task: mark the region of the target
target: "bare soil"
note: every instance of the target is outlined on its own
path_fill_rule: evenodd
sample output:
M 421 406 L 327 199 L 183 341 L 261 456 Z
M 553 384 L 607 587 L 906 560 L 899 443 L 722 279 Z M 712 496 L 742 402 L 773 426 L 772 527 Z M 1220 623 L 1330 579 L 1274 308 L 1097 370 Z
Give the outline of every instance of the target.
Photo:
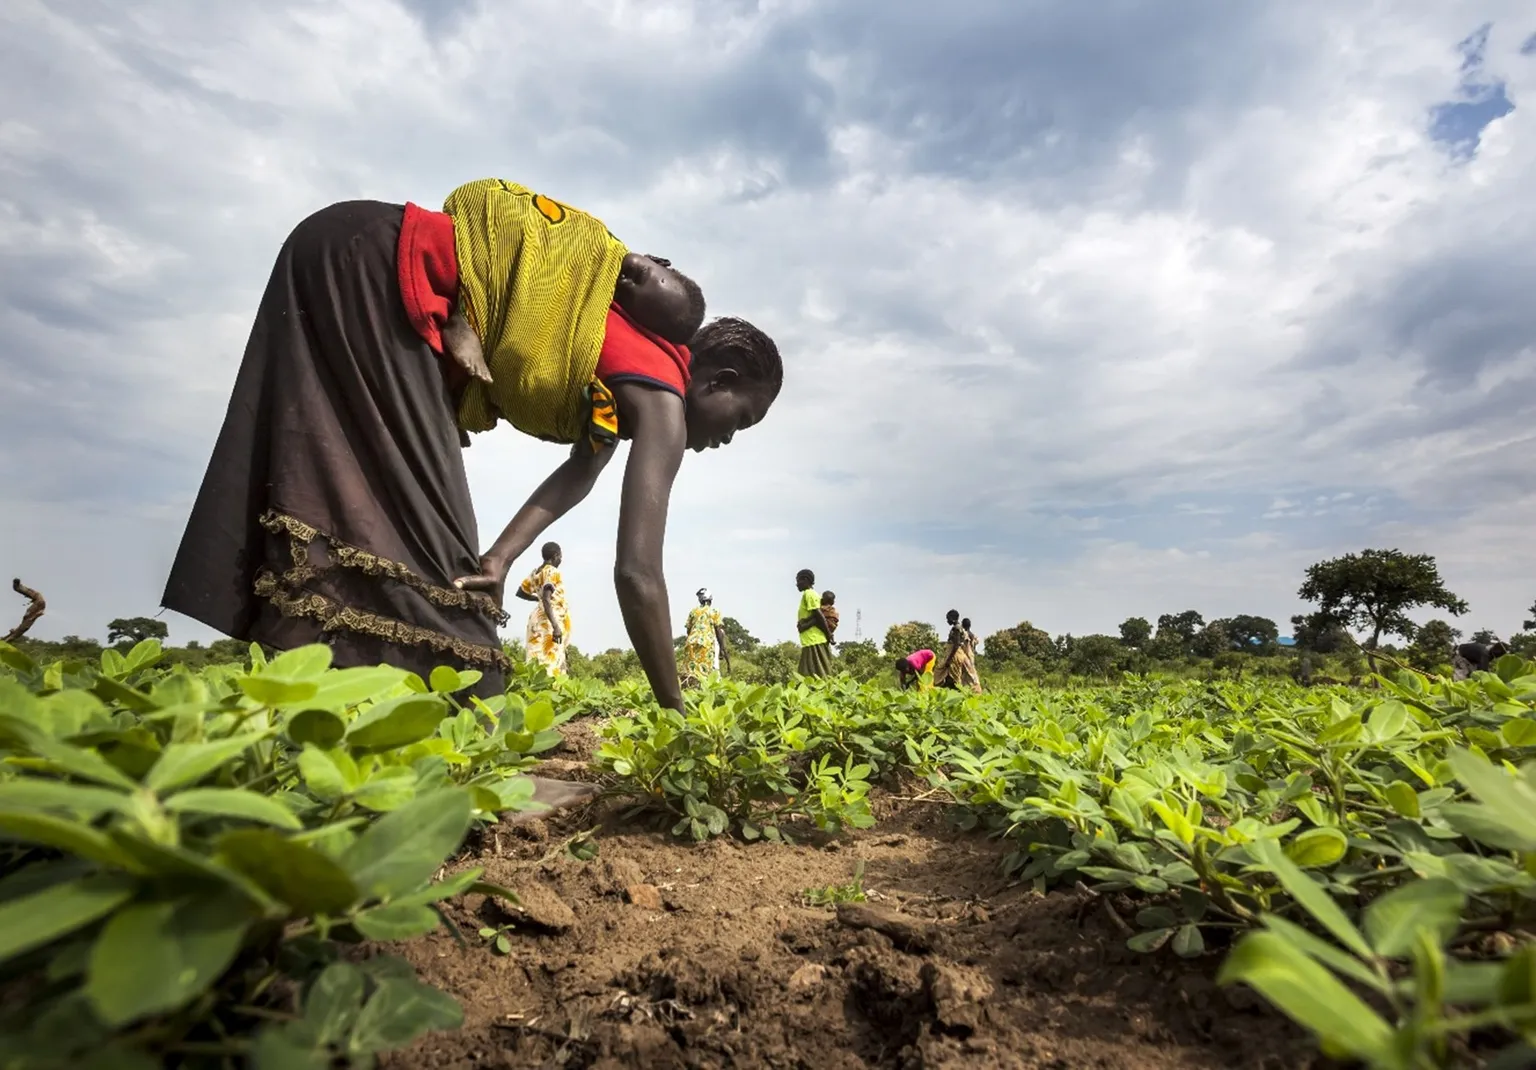
M 831 843 L 791 846 L 716 840 L 696 847 L 620 819 L 602 805 L 490 832 L 460 864 L 486 866 L 486 878 L 516 889 L 524 900 L 521 912 L 473 895 L 450 906 L 467 948 L 446 932 L 388 949 L 411 959 L 424 979 L 456 995 L 467 1012 L 461 1032 L 432 1035 L 383 1064 L 392 1068 L 711 1068 L 715 1067 L 1069 1070 L 1277 1070 L 1324 1067 L 1309 1040 L 1246 991 L 1217 989 L 1212 978 L 1221 953 L 1193 961 L 1132 953 L 1103 899 L 1082 891 L 1039 895 L 1000 877 L 998 842 L 953 830 L 941 805 L 886 793 L 877 799 L 877 827 Z M 596 736 L 590 721 L 567 726 L 567 745 L 539 773 L 580 779 Z M 848 884 L 862 859 L 867 902 L 836 907 L 807 905 L 806 890 Z M 570 837 L 593 826 L 598 857 L 582 862 L 565 849 Z M 497 954 L 476 932 L 509 924 L 510 955 Z

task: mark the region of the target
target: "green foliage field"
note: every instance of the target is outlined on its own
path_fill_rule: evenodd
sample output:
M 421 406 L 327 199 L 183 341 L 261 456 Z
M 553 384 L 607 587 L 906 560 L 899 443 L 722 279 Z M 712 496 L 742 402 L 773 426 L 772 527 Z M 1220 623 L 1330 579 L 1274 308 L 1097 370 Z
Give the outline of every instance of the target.
M 571 716 L 603 717 L 597 762 L 607 794 L 684 841 L 724 836 L 795 843 L 872 826 L 871 792 L 893 787 L 949 800 L 955 826 L 997 838 L 1001 870 L 1042 890 L 1083 885 L 1123 927 L 1129 947 L 1147 954 L 1208 958 L 1227 983 L 1246 983 L 1319 1036 L 1325 1049 L 1385 1070 L 1449 1066 L 1466 1042 L 1506 1047 L 1511 1066 L 1536 1046 L 1536 945 L 1528 939 L 1536 881 L 1536 665 L 1512 655 L 1465 682 L 1403 670 L 1362 687 L 1302 687 L 1283 677 L 1234 680 L 1127 676 L 1114 682 L 1016 686 L 982 695 L 904 692 L 850 677 L 769 685 L 717 680 L 689 696 L 687 714 L 658 709 L 642 685 L 547 677 L 525 665 L 505 696 L 461 699 L 477 677 L 441 669 L 425 681 L 389 667 L 333 670 L 322 647 L 200 668 L 166 664 L 158 641 L 45 663 L 0 645 L 0 966 L 13 987 L 0 1028 L 0 1067 L 370 1066 L 375 1055 L 461 1021 L 457 1004 L 386 955 L 354 965 L 347 944 L 421 936 L 439 926 L 438 903 L 481 886 L 475 869 L 438 881 L 474 823 L 533 805 L 526 773 Z M 514 946 L 490 929 L 481 938 L 501 950 Z

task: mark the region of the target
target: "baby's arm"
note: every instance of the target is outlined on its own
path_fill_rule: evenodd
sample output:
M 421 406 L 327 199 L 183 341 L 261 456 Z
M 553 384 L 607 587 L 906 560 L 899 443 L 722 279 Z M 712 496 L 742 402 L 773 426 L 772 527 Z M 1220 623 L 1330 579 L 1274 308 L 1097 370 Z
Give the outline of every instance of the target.
M 493 379 L 485 360 L 480 340 L 459 309 L 455 309 L 442 328 L 441 335 L 445 353 L 465 372 L 473 378 L 489 383 Z

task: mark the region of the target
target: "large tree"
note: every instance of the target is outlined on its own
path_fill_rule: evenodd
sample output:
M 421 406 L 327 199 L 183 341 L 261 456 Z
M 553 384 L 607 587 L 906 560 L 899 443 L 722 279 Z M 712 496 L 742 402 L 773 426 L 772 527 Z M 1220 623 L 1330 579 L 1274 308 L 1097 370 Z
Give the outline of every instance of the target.
M 108 645 L 123 643 L 135 644 L 149 638 L 165 641 L 168 636 L 168 625 L 162 621 L 144 617 L 116 618 L 109 622 Z
M 1036 672 L 1051 664 L 1058 656 L 1056 646 L 1047 632 L 1034 626 L 1027 620 L 1013 627 L 1003 629 L 987 637 L 983 645 L 983 656 L 991 668 L 1015 667 L 1027 673 Z
M 1298 596 L 1319 606 L 1313 616 L 1317 623 L 1331 621 L 1369 633 L 1365 649 L 1374 652 L 1384 634 L 1412 638 L 1417 627 L 1406 613 L 1422 606 L 1433 606 L 1457 617 L 1468 611 L 1467 603 L 1445 588 L 1432 555 L 1410 555 L 1397 550 L 1367 550 L 1311 565 Z
M 1221 626 L 1235 649 L 1252 653 L 1269 654 L 1276 650 L 1279 630 L 1275 622 L 1268 618 L 1249 615 L 1238 615 L 1231 618 L 1226 618 L 1212 623 Z
M 1435 619 L 1420 627 L 1408 652 L 1409 661 L 1416 667 L 1426 671 L 1432 671 L 1452 660 L 1454 644 L 1462 633 L 1443 620 Z
M 1164 614 L 1159 616 L 1157 623 L 1158 638 L 1173 637 L 1177 639 L 1181 648 L 1187 650 L 1191 645 L 1195 637 L 1205 625 L 1203 615 L 1196 610 L 1187 610 L 1177 614 Z
M 1105 635 L 1089 635 L 1069 639 L 1067 657 L 1071 671 L 1075 674 L 1084 676 L 1105 677 L 1122 668 L 1129 654 L 1127 647 L 1116 637 Z
M 760 646 L 760 641 L 755 637 L 735 618 L 727 616 L 722 619 L 722 627 L 731 650 L 735 652 L 750 653 Z
M 1143 617 L 1132 617 L 1123 622 L 1119 628 L 1121 642 L 1128 647 L 1140 649 L 1146 646 L 1152 635 L 1152 625 Z
M 1191 644 L 1192 651 L 1198 656 L 1204 658 L 1215 658 L 1233 649 L 1234 642 L 1221 621 L 1211 621 L 1194 638 Z
M 1528 611 L 1531 615 L 1530 619 L 1525 620 L 1522 625 L 1524 629 L 1529 630 L 1536 631 L 1536 602 L 1534 602 Z
M 919 649 L 931 649 L 942 655 L 941 645 L 942 641 L 937 631 L 932 625 L 917 620 L 891 626 L 886 633 L 883 649 L 886 654 L 896 656 L 905 656 Z
M 1294 615 L 1291 620 L 1296 647 L 1300 650 L 1322 654 L 1336 653 L 1352 644 L 1353 640 L 1347 631 L 1338 621 L 1315 613 L 1308 615 Z

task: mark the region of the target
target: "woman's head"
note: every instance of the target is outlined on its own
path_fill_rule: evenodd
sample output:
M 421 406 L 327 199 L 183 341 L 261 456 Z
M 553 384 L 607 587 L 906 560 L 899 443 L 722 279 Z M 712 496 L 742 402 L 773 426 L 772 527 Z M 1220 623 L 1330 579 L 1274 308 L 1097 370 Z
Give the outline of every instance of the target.
M 614 301 L 639 324 L 670 342 L 680 345 L 685 344 L 698 332 L 705 314 L 705 301 L 701 290 L 696 282 L 671 266 L 664 258 L 628 252 L 623 259 L 614 295 Z
M 798 590 L 805 591 L 815 586 L 815 575 L 813 571 L 808 569 L 801 569 L 796 576 L 796 584 Z
M 712 593 L 706 588 L 701 588 L 696 592 L 696 596 L 700 605 L 710 605 L 712 602 Z
M 895 659 L 894 666 L 898 674 L 904 675 L 912 670 L 912 666 L 910 660 L 906 657 L 899 657 Z
M 946 613 L 946 621 L 950 626 L 954 626 L 958 624 L 961 616 L 957 610 L 952 609 Z
M 691 377 L 687 397 L 687 447 L 696 451 L 728 444 L 736 433 L 761 421 L 782 387 L 782 362 L 773 340 L 746 321 L 724 316 L 702 327 L 688 343 L 691 351 Z
M 544 544 L 542 548 L 542 558 L 545 563 L 558 567 L 562 563 L 563 557 L 561 548 L 558 543 L 552 541 Z

